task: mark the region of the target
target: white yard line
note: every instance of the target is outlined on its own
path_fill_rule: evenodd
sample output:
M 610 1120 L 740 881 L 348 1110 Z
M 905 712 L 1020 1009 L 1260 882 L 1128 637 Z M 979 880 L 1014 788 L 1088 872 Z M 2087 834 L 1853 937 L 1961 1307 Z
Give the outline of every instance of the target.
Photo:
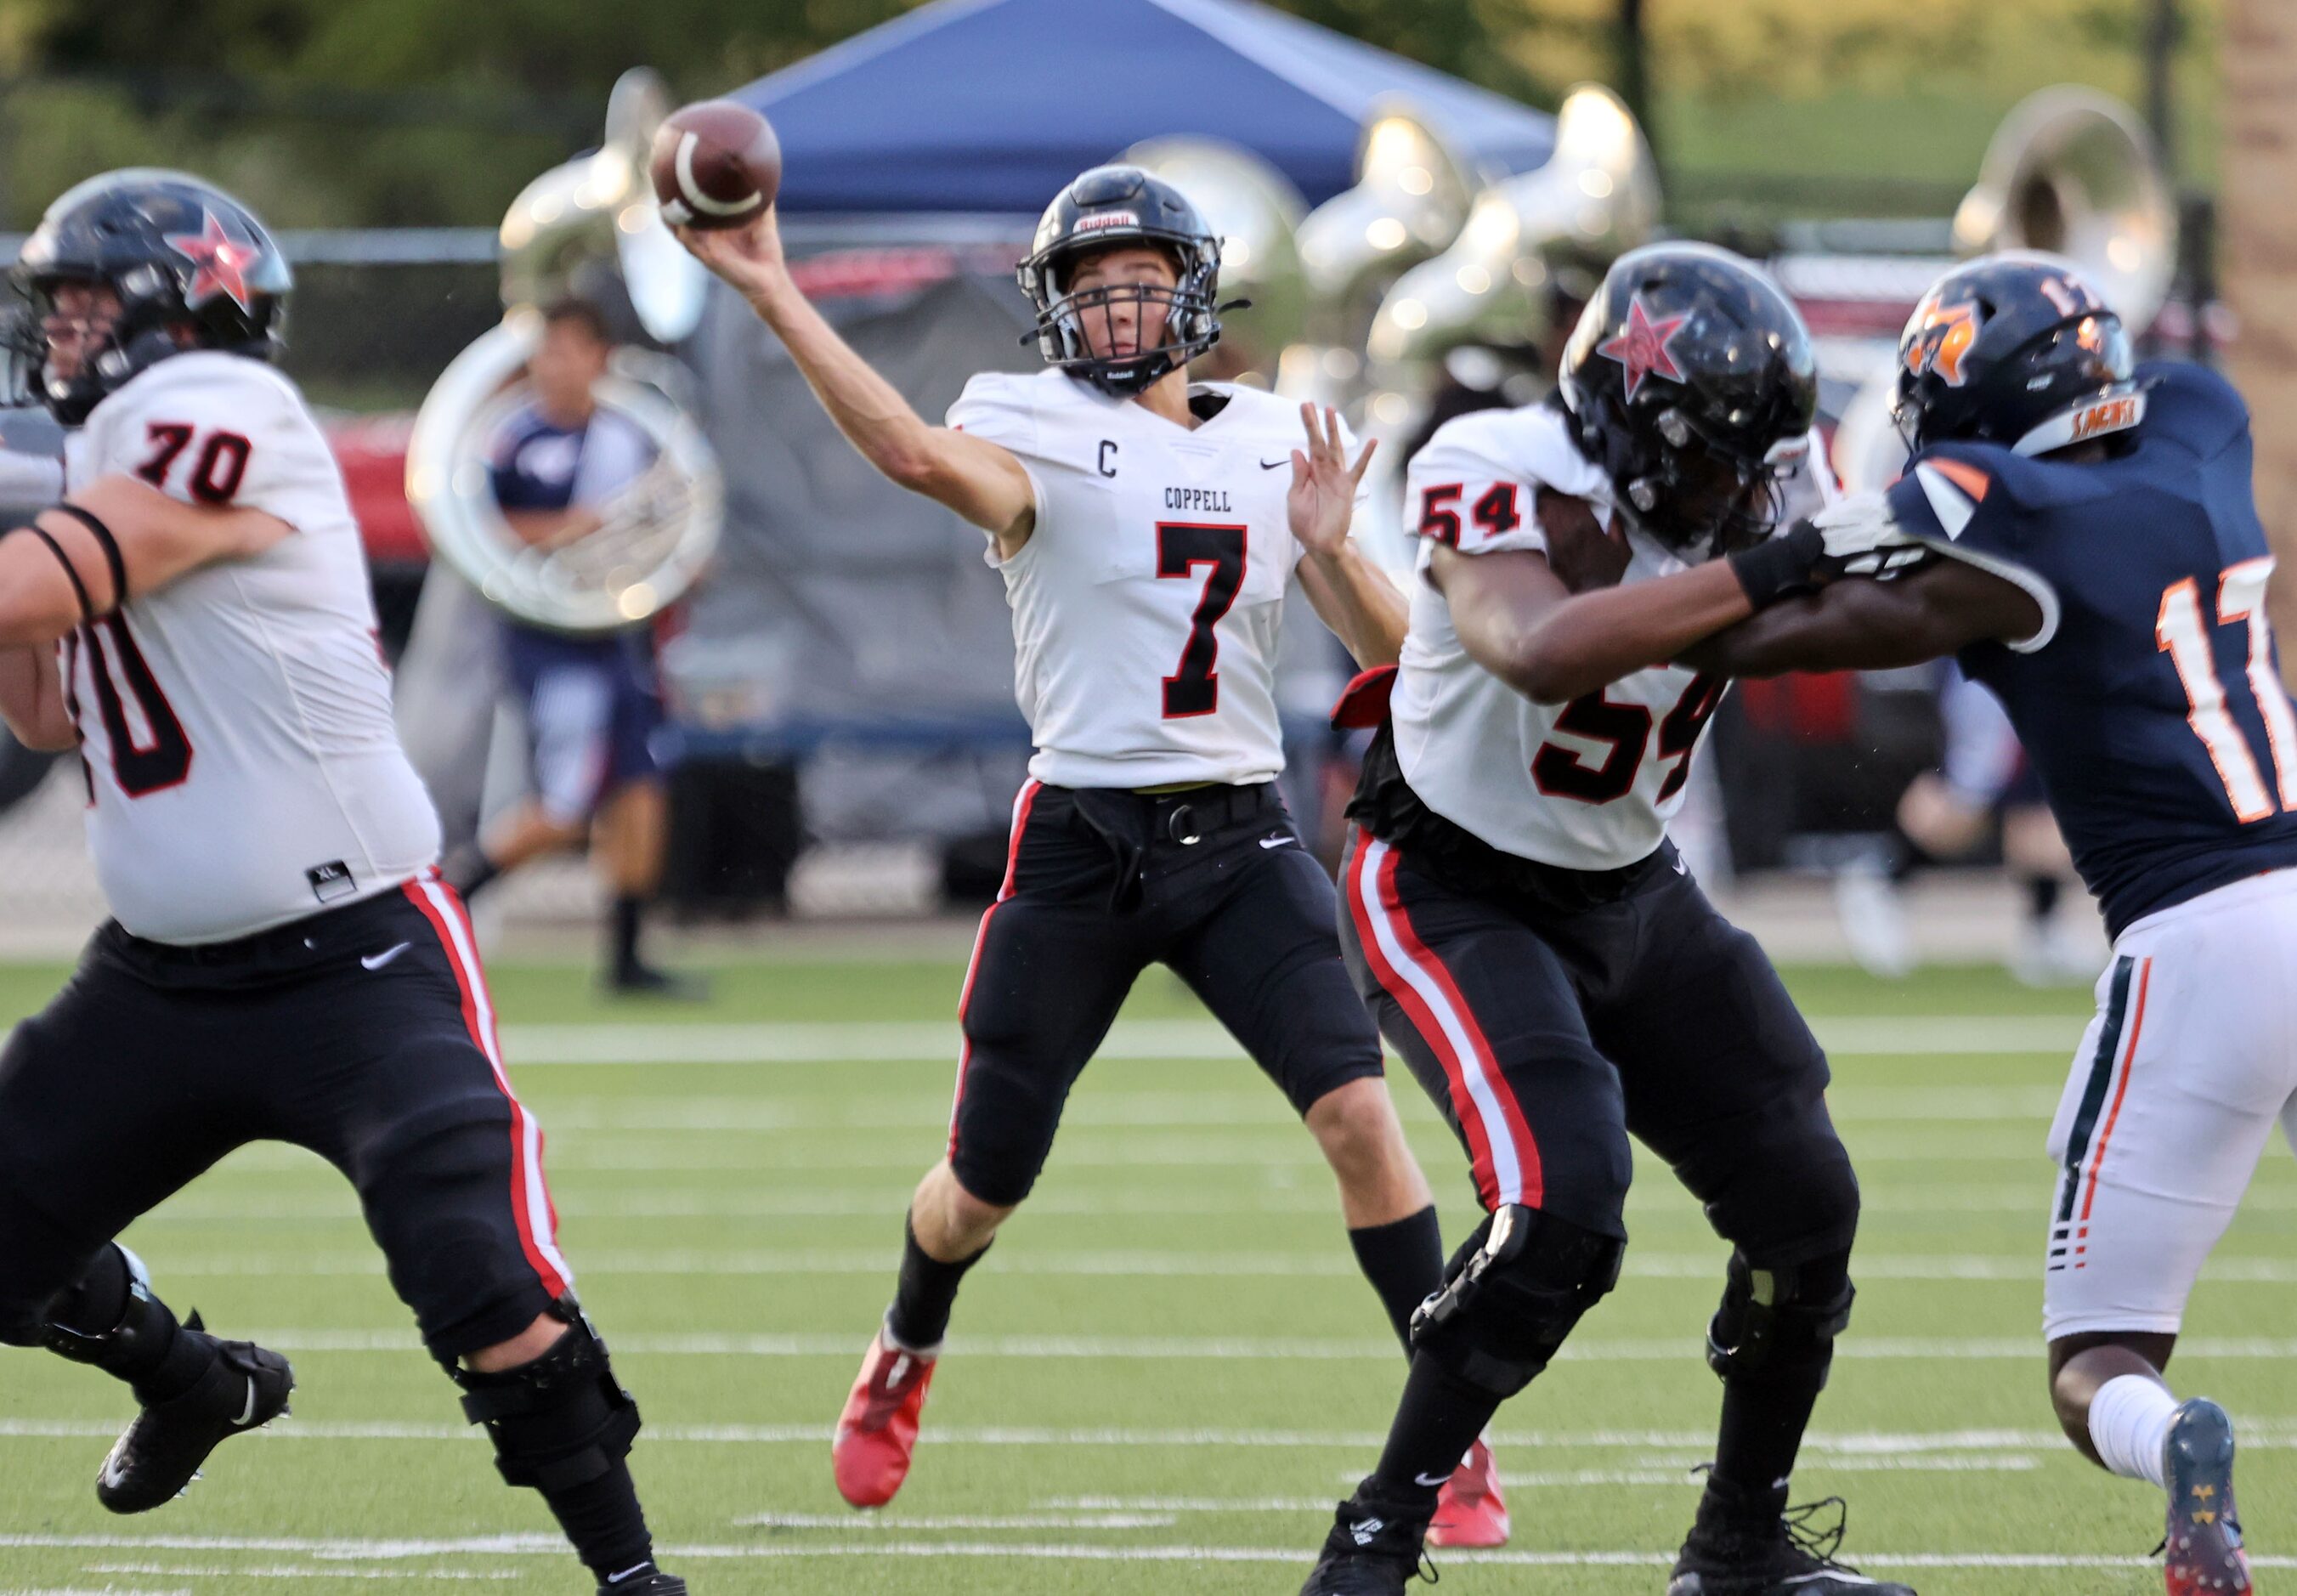
M 957 1337 L 950 1338 L 947 1354 L 962 1359 L 1155 1362 L 1398 1362 L 1397 1343 L 1380 1339 L 1140 1337 L 1083 1335 Z M 611 1345 L 623 1353 L 650 1357 L 854 1358 L 866 1344 L 866 1330 L 809 1333 L 615 1333 Z M 1836 1345 L 1836 1357 L 1851 1361 L 2029 1361 L 2040 1358 L 2044 1343 L 2038 1337 L 1869 1337 L 1854 1331 Z M 422 1348 L 412 1329 L 336 1329 L 259 1328 L 236 1334 L 284 1353 L 416 1353 Z M 1674 1362 L 1698 1355 L 1695 1337 L 1590 1338 L 1566 1343 L 1560 1361 L 1601 1362 Z M 2198 1338 L 2179 1343 L 2179 1356 L 2191 1360 L 2297 1361 L 2297 1338 Z
M 920 1440 L 934 1446 L 1289 1449 L 1358 1451 L 1379 1448 L 1385 1432 L 1272 1429 L 926 1426 Z M 1812 1457 L 1877 1458 L 2019 1453 L 2054 1454 L 2065 1445 L 2061 1433 L 2054 1428 L 1815 1434 L 1805 1440 L 1804 1452 Z M 1491 1441 L 1497 1449 L 1679 1451 L 1704 1455 L 1713 1448 L 1711 1430 L 1495 1431 Z M 306 1420 L 280 1419 L 259 1433 L 268 1441 L 368 1441 L 481 1444 L 485 1435 L 474 1428 L 445 1422 Z M 821 1446 L 831 1440 L 831 1427 L 821 1424 L 703 1426 L 649 1423 L 646 1431 L 649 1444 Z M 0 1419 L 0 1438 L 111 1439 L 121 1428 L 117 1417 L 99 1419 Z M 2242 1445 L 2253 1450 L 2297 1450 L 2297 1419 L 2235 1421 Z M 282 1543 L 274 1550 L 294 1551 L 298 1547 Z
M 1360 1271 L 1352 1258 L 1337 1254 L 1188 1253 L 1140 1251 L 1000 1251 L 982 1265 L 986 1271 L 1033 1277 L 1261 1279 L 1354 1279 Z M 657 1249 L 640 1252 L 585 1249 L 577 1262 L 591 1276 L 827 1277 L 893 1274 L 899 1260 L 891 1251 Z M 383 1267 L 379 1253 L 252 1254 L 160 1259 L 157 1272 L 161 1278 L 283 1278 L 380 1275 Z M 2035 1282 L 2043 1271 L 2038 1255 L 1860 1255 L 1853 1271 L 1861 1283 L 1892 1281 Z M 1706 1280 L 1720 1279 L 1725 1255 L 1639 1253 L 1629 1249 L 1624 1272 L 1632 1278 Z M 2206 1264 L 2202 1278 L 2211 1285 L 2297 1285 L 2297 1260 L 2219 1256 Z
M 555 1194 L 559 1216 L 634 1222 L 791 1217 L 888 1220 L 906 1210 L 913 1188 L 904 1185 L 860 1189 L 809 1187 L 784 1189 L 644 1189 L 579 1190 Z M 1214 1191 L 1151 1188 L 1110 1192 L 1042 1189 L 1027 1199 L 1026 1211 L 1036 1218 L 1142 1218 L 1221 1215 L 1338 1215 L 1337 1197 L 1321 1182 L 1295 1189 Z M 1939 1187 L 1863 1183 L 1863 1203 L 1869 1224 L 1917 1213 L 2039 1214 L 2050 1200 L 2050 1178 L 2046 1175 L 2026 1183 Z M 190 1195 L 172 1201 L 136 1222 L 140 1225 L 257 1224 L 357 1226 L 363 1233 L 366 1222 L 333 1170 L 324 1169 L 329 1185 L 342 1193 L 340 1206 L 331 1209 Z M 1642 1224 L 1675 1218 L 1704 1225 L 1704 1218 L 1670 1181 L 1653 1180 L 1631 1190 L 1626 1211 Z M 2297 1211 L 2297 1188 L 2260 1186 L 2244 1194 L 2240 1205 L 2245 1212 Z
M 684 1064 L 786 1065 L 849 1062 L 951 1061 L 958 1056 L 959 1034 L 951 1021 L 888 1022 L 510 1024 L 501 1029 L 506 1054 L 515 1065 L 655 1065 Z M 2029 1015 L 1981 1016 L 1817 1016 L 1812 1027 L 1829 1051 L 1851 1056 L 1918 1056 L 2044 1053 L 2070 1055 L 2083 1032 L 2080 1018 Z M 1120 1021 L 1096 1053 L 1100 1059 L 1241 1058 L 1241 1049 L 1222 1026 L 1207 1019 Z
M 877 1539 L 809 1544 L 667 1544 L 661 1549 L 664 1561 L 749 1560 L 829 1557 L 972 1558 L 1038 1561 L 1282 1563 L 1307 1566 L 1313 1549 L 1274 1547 L 1041 1544 Z M 436 1556 L 565 1556 L 561 1543 L 531 1544 L 541 1537 L 418 1541 L 330 1540 L 275 1537 L 0 1534 L 0 1546 L 35 1550 L 91 1550 L 140 1549 L 301 1553 L 317 1558 L 368 1560 Z M 2087 1553 L 1947 1551 L 1883 1552 L 1856 1551 L 1858 1560 L 1868 1567 L 1953 1569 L 2140 1569 L 2153 1566 L 2150 1557 Z M 1535 1567 L 1667 1567 L 1675 1554 L 1661 1551 L 1511 1551 L 1448 1552 L 1447 1562 Z M 2252 1566 L 2269 1569 L 2297 1568 L 2297 1558 L 2255 1556 Z

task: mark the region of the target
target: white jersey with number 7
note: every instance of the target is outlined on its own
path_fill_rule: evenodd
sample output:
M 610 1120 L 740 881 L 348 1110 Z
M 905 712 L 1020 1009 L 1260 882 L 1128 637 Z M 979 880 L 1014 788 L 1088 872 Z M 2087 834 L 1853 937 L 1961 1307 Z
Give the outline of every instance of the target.
M 1284 765 L 1274 679 L 1281 601 L 1303 551 L 1289 530 L 1287 510 L 1293 451 L 1305 443 L 1298 406 L 1261 391 L 1228 384 L 1195 384 L 1190 399 L 1199 424 L 1191 431 L 1054 370 L 1033 374 L 985 374 L 974 378 L 948 415 L 949 424 L 1011 450 L 1029 475 L 1035 499 L 1034 531 L 1012 558 L 987 557 L 1004 577 L 1013 613 L 1017 701 L 1038 745 L 1030 773 L 1042 782 L 1071 787 L 1140 787 L 1190 782 L 1247 784 L 1272 780 Z
M 436 812 L 397 739 L 362 544 L 333 454 L 292 382 L 266 364 L 219 351 L 194 351 L 161 360 L 101 401 L 67 447 L 67 489 L 116 473 L 131 474 L 184 502 L 251 506 L 288 523 L 292 533 L 257 555 L 205 565 L 79 628 L 57 645 L 67 706 L 82 738 L 91 851 L 111 912 L 131 934 L 191 944 L 235 938 L 399 886 L 435 861 L 440 840 Z

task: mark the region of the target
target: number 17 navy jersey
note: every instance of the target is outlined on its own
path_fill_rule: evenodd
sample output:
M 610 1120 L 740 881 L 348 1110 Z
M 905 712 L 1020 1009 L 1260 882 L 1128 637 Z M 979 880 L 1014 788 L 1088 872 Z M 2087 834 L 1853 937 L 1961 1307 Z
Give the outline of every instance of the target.
M 2297 717 L 2283 687 L 2264 596 L 2274 563 L 2254 506 L 2248 411 L 2225 380 L 2196 366 L 2157 363 L 2138 369 L 2138 394 L 2100 402 L 2139 408 L 2136 425 L 2108 435 L 2109 458 L 2085 463 L 2022 457 L 2001 446 L 1953 442 L 1925 450 L 1888 494 L 1893 519 L 1938 548 L 2016 582 L 2036 598 L 2045 619 L 2033 638 L 1972 646 L 1959 655 L 1964 669 L 2000 697 L 2038 773 L 2077 867 L 2116 936 L 2134 920 L 2250 875 L 2297 865 Z M 2094 421 L 2127 424 L 2127 411 L 2093 415 Z

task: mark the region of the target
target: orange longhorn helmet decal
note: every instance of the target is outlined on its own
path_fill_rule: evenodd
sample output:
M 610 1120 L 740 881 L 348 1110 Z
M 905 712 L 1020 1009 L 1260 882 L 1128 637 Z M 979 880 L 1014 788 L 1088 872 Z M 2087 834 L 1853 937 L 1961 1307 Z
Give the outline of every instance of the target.
M 1914 327 L 1906 342 L 1905 359 L 1909 373 L 1918 376 L 1927 370 L 1934 370 L 1950 386 L 1960 387 L 1965 379 L 1962 363 L 1978 334 L 1977 308 L 1967 300 L 1944 306 L 1931 299 L 1916 310 Z

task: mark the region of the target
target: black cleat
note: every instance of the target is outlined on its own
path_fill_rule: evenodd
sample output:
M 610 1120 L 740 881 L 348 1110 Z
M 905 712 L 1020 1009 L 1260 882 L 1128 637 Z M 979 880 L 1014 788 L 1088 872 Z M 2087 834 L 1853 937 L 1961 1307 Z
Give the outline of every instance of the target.
M 295 1378 L 286 1359 L 251 1343 L 218 1341 L 206 1337 L 196 1312 L 176 1332 L 210 1340 L 215 1354 L 208 1370 L 191 1388 L 171 1401 L 145 1404 L 105 1459 L 97 1481 L 98 1501 L 111 1512 L 128 1515 L 158 1508 L 183 1493 L 217 1444 L 232 1436 L 259 1428 L 286 1411 Z
M 1437 1576 L 1431 1565 L 1422 1573 L 1425 1538 L 1433 1507 L 1410 1509 L 1368 1499 L 1360 1489 L 1356 1496 L 1338 1505 L 1335 1526 L 1327 1537 L 1317 1565 L 1300 1592 L 1300 1596 L 1404 1596 L 1406 1583 L 1417 1575 L 1433 1584 Z
M 1668 1596 L 1916 1596 L 1909 1586 L 1873 1578 L 1835 1559 L 1845 1528 L 1844 1504 L 1839 1497 L 1788 1509 L 1784 1485 L 1757 1496 L 1744 1496 L 1710 1477 L 1693 1528 L 1682 1549 L 1667 1591 Z M 1829 1508 L 1835 1510 L 1832 1522 L 1822 1527 L 1818 1522 Z
M 598 1586 L 598 1596 L 687 1596 L 687 1586 L 682 1579 L 664 1573 L 649 1561 L 619 1575 L 611 1577 Z
M 696 1003 L 708 1001 L 712 988 L 706 976 L 677 973 L 638 963 L 610 972 L 600 983 L 607 996 L 648 998 L 671 1001 Z
M 2234 1497 L 2232 1477 L 2235 1441 L 2231 1421 L 2222 1408 L 2208 1399 L 2197 1397 L 2182 1403 L 2172 1419 L 2166 1448 L 2168 1493 L 2165 1581 L 2169 1596 L 2245 1596 L 2252 1588 Z

